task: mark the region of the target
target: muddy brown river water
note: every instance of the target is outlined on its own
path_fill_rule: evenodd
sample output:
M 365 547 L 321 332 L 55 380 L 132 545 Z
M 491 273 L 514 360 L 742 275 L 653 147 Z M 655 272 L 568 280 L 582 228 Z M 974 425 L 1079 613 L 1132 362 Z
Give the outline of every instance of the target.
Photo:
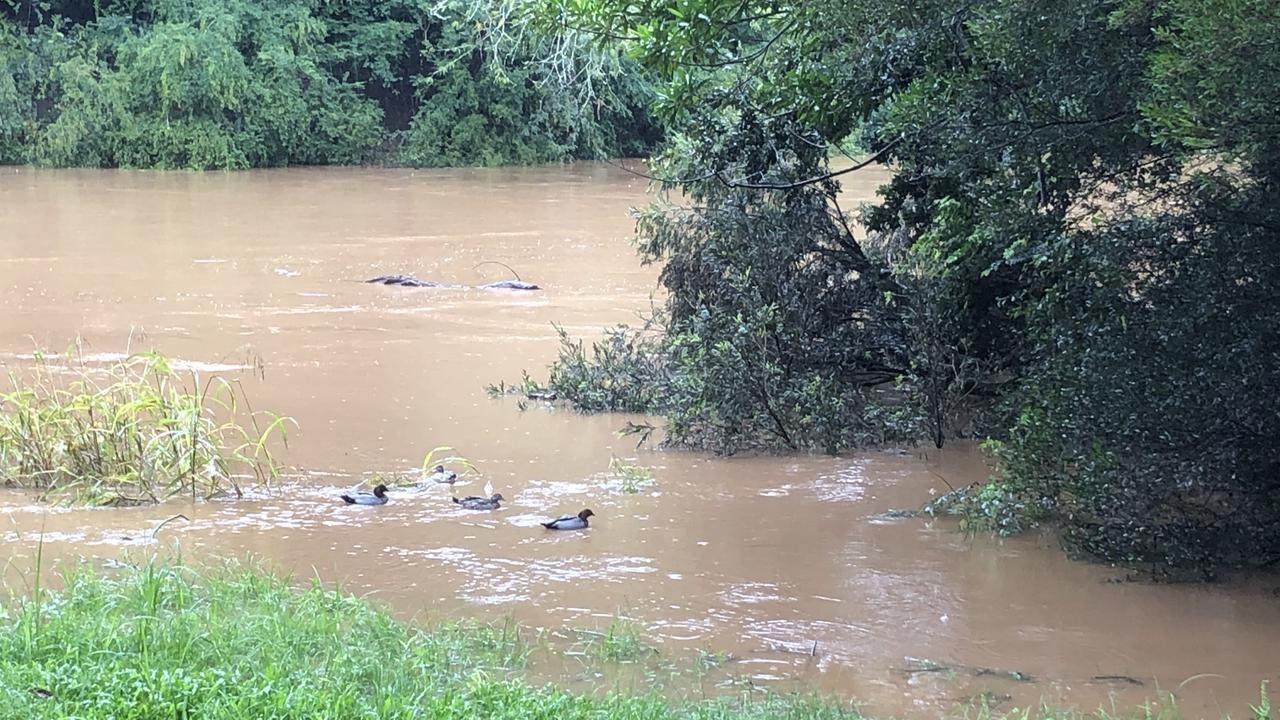
M 437 171 L 315 169 L 199 174 L 0 169 L 0 362 L 19 369 L 35 347 L 61 350 L 78 338 L 91 361 L 152 347 L 205 376 L 215 372 L 241 381 L 256 406 L 292 416 L 299 422 L 283 460 L 299 470 L 270 494 L 234 502 L 170 503 L 161 508 L 94 510 L 43 507 L 19 491 L 0 491 L 0 528 L 10 589 L 27 581 L 40 538 L 47 563 L 135 559 L 162 546 L 193 558 L 253 555 L 302 577 L 315 576 L 386 603 L 404 617 L 507 618 L 549 630 L 604 628 L 619 613 L 633 619 L 663 652 L 676 658 L 702 649 L 733 654 L 722 675 L 743 687 L 816 689 L 851 698 L 877 713 L 931 718 L 984 691 L 1006 703 L 1132 704 L 1161 690 L 1175 691 L 1186 716 L 1246 715 L 1261 683 L 1280 674 L 1280 579 L 1258 578 L 1207 587 L 1112 582 L 1122 571 L 1066 560 L 1051 537 L 969 538 L 948 521 L 880 520 L 883 511 L 918 506 L 936 493 L 984 477 L 986 466 L 973 446 L 879 451 L 847 456 L 720 458 L 641 449 L 614 434 L 626 420 L 487 397 L 484 384 L 540 371 L 556 354 L 555 322 L 574 335 L 593 337 L 606 325 L 634 319 L 649 306 L 657 272 L 634 260 L 627 208 L 645 202 L 645 182 L 604 164 L 553 168 Z M 344 507 L 335 496 L 375 473 L 406 472 L 441 444 L 453 447 L 483 472 L 456 490 L 477 495 L 487 481 L 511 501 L 497 513 L 471 513 L 451 505 L 447 487 L 395 495 L 385 508 Z M 505 262 L 545 289 L 535 293 L 374 286 L 357 281 L 389 272 L 472 285 L 510 276 L 485 260 Z M 608 469 L 613 455 L 653 468 L 656 482 L 634 494 L 621 491 Z M 547 533 L 536 521 L 586 506 L 597 513 L 587 533 Z M 885 175 L 868 172 L 845 184 L 850 199 L 869 199 Z M 158 522 L 180 511 L 190 518 L 149 539 Z M 539 671 L 573 684 L 572 667 Z M 932 672 L 912 658 L 947 664 L 953 672 Z M 983 668 L 1026 674 L 1019 678 L 980 673 Z

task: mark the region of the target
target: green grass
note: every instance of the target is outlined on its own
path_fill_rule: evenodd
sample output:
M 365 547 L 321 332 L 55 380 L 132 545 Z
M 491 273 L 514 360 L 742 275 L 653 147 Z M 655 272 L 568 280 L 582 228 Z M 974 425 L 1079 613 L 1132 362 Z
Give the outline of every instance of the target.
M 15 600 L 0 620 L 0 718 L 527 718 L 586 719 L 849 718 L 857 716 L 837 705 L 801 698 L 771 698 L 748 702 L 730 699 L 675 706 L 656 696 L 583 696 L 548 687 L 532 687 L 518 678 L 531 648 L 513 627 L 467 623 L 414 629 L 362 600 L 314 586 L 299 590 L 281 578 L 238 568 L 199 575 L 184 567 L 150 566 L 112 579 L 83 570 L 69 573 L 63 590 L 37 593 L 40 602 Z
M 624 616 L 617 616 L 601 631 L 579 631 L 584 636 L 585 654 L 606 663 L 625 664 L 634 663 L 656 654 L 656 648 L 645 640 L 641 626 L 632 619 Z
M 273 438 L 285 442 L 284 430 L 290 419 L 252 411 L 238 383 L 215 377 L 201 381 L 194 373 L 185 377 L 172 369 L 167 359 L 155 353 L 132 356 L 104 367 L 85 363 L 73 355 L 58 363 L 40 352 L 31 366 L 9 371 L 10 390 L 0 395 L 0 483 L 38 490 L 45 498 L 64 498 L 80 503 L 109 505 L 155 503 L 175 495 L 206 498 L 224 494 L 241 494 L 242 483 L 270 484 L 279 471 L 270 449 Z
M 576 694 L 550 686 L 535 687 L 520 679 L 534 645 L 517 626 L 466 622 L 419 627 L 403 624 L 366 601 L 317 586 L 297 588 L 281 577 L 237 566 L 198 573 L 184 566 L 151 565 L 112 577 L 82 569 L 65 573 L 61 590 L 41 589 L 0 606 L 0 718 L 168 719 L 277 718 L 544 718 L 558 720 L 729 720 L 831 720 L 860 717 L 845 705 L 811 697 L 772 695 L 675 702 L 650 694 Z M 615 640 L 618 659 L 626 660 L 637 647 L 649 652 L 633 625 L 604 633 Z M 1079 714 L 1034 710 L 1009 717 L 1078 718 Z M 1129 717 L 1177 717 L 1171 708 Z M 983 708 L 971 708 L 970 717 L 994 717 Z M 1265 695 L 1255 717 L 1268 718 Z
M 622 492 L 630 494 L 636 494 L 656 483 L 653 469 L 648 467 L 629 463 L 621 458 L 614 456 L 610 458 L 609 472 L 617 481 Z

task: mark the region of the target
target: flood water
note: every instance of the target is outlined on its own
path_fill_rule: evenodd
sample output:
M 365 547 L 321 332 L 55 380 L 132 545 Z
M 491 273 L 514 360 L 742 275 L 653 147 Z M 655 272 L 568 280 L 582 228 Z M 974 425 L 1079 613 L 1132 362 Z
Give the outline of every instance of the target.
M 487 396 L 483 385 L 541 371 L 556 353 L 555 322 L 575 336 L 596 337 L 603 326 L 637 319 L 655 292 L 656 269 L 640 267 L 631 248 L 628 208 L 646 202 L 645 181 L 603 164 L 553 168 L 435 171 L 305 169 L 219 174 L 6 170 L 0 176 L 0 362 L 20 369 L 35 347 L 61 351 L 77 339 L 89 359 L 154 348 L 198 371 L 240 380 L 256 407 L 292 416 L 299 424 L 282 459 L 296 469 L 278 489 L 253 499 L 108 510 L 44 508 L 19 491 L 0 491 L 0 537 L 5 538 L 7 584 L 21 588 L 41 538 L 46 562 L 132 558 L 169 542 L 189 558 L 254 555 L 284 569 L 375 598 L 405 617 L 507 618 L 550 630 L 604 628 L 619 613 L 634 619 L 666 655 L 720 650 L 736 657 L 722 672 L 759 687 L 818 689 L 856 700 L 869 712 L 932 718 L 985 690 L 1010 704 L 1137 702 L 1159 690 L 1176 690 L 1186 716 L 1245 715 L 1261 684 L 1280 673 L 1280 580 L 1262 578 L 1211 587 L 1116 582 L 1119 570 L 1066 560 L 1051 537 L 969 538 L 948 521 L 886 520 L 876 516 L 983 477 L 987 469 L 973 446 L 882 451 L 846 456 L 719 458 L 642 449 L 614 434 L 627 420 Z M 486 481 L 511 501 L 495 514 L 457 510 L 446 487 L 397 494 L 381 508 L 347 507 L 335 497 L 373 474 L 410 471 L 435 446 L 450 446 L 480 469 L 456 494 L 479 494 Z M 538 293 L 387 287 L 358 281 L 394 272 L 471 285 L 511 275 L 488 261 L 504 262 L 544 289 Z M 655 484 L 625 493 L 608 471 L 613 456 L 654 468 Z M 548 533 L 536 521 L 587 507 L 596 511 L 589 532 Z M 846 182 L 847 205 L 870 197 L 885 175 L 868 172 Z M 168 524 L 156 544 L 148 539 L 158 522 L 179 512 L 191 519 Z M 954 672 L 922 672 L 911 657 L 949 665 Z M 1027 674 L 1030 682 L 980 672 L 983 668 Z

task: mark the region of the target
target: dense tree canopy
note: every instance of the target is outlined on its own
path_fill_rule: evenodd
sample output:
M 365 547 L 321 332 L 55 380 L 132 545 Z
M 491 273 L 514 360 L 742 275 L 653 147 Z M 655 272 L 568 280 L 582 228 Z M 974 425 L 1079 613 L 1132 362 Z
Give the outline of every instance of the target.
M 623 46 L 666 80 L 659 107 L 678 135 L 654 170 L 687 204 L 652 206 L 639 217 L 644 257 L 661 262 L 669 299 L 653 333 L 615 335 L 596 357 L 570 343 L 551 380 L 570 397 L 591 401 L 598 377 L 615 382 L 638 357 L 664 390 L 612 394 L 616 407 L 665 411 L 670 441 L 727 451 L 764 446 L 843 448 L 868 440 L 927 436 L 939 443 L 961 431 L 989 436 L 1001 463 L 995 515 L 1013 508 L 1059 517 L 1073 546 L 1107 558 L 1172 566 L 1266 565 L 1280 560 L 1280 408 L 1272 399 L 1280 387 L 1280 6 L 1268 0 L 821 0 L 799 3 L 722 0 L 563 0 L 543 5 L 545 23 L 594 32 L 602 43 Z M 860 217 L 868 235 L 858 237 L 839 202 L 838 178 L 869 160 L 889 165 L 894 178 Z M 994 517 L 1000 527 L 1018 526 L 1018 518 Z
M 55 1 L 7 0 L 0 2 L 0 163 L 168 168 L 236 168 L 298 164 L 384 162 L 431 166 L 540 162 L 646 153 L 660 135 L 648 115 L 649 80 L 635 64 L 561 34 L 550 39 L 527 30 L 519 3 L 403 0 L 282 1 L 160 0 Z

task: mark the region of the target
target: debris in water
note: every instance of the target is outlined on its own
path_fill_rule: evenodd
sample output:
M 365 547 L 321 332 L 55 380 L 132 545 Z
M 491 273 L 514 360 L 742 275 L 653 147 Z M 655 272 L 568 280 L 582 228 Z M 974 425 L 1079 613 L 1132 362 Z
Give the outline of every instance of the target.
M 947 672 L 951 669 L 947 666 L 925 658 L 918 658 L 909 656 L 904 658 L 904 672 L 909 675 L 920 673 Z
M 1136 686 L 1142 686 L 1146 684 L 1142 681 L 1134 677 L 1123 675 L 1096 675 L 1091 678 L 1091 681 L 1098 682 L 1102 682 L 1120 684 L 1126 684 Z
M 999 677 L 1019 682 L 1029 683 L 1035 680 L 1034 676 L 1030 674 L 1017 671 L 1013 671 L 990 668 L 978 668 L 974 674 L 978 676 L 986 676 Z

